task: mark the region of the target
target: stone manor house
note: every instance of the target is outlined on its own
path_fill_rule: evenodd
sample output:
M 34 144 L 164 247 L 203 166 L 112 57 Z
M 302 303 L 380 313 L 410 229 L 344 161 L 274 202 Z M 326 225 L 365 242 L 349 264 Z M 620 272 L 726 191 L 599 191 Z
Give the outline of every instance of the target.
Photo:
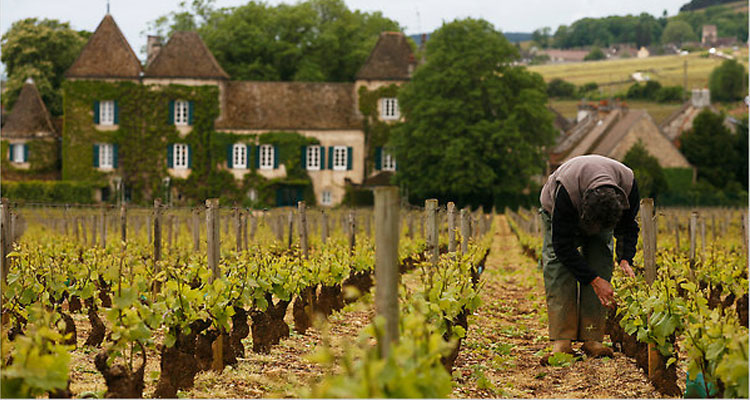
M 32 81 L 26 83 L 3 128 L 3 178 L 12 180 L 57 179 L 103 183 L 95 195 L 99 201 L 115 195 L 141 202 L 168 195 L 178 202 L 186 197 L 201 198 L 196 188 L 205 184 L 226 187 L 234 184 L 242 197 L 268 205 L 293 205 L 299 200 L 315 201 L 320 207 L 341 204 L 348 187 L 358 187 L 368 180 L 385 181 L 396 171 L 397 163 L 380 141 L 369 139 L 366 126 L 387 125 L 401 118 L 396 94 L 398 87 L 409 80 L 416 63 L 411 47 L 401 32 L 384 32 L 352 83 L 232 81 L 196 32 L 175 32 L 163 46 L 158 37 L 148 37 L 146 66 L 141 63 L 110 14 L 105 16 L 68 71 L 63 87 L 64 107 L 61 124 L 53 121 Z M 374 110 L 369 114 L 362 113 L 362 96 L 372 99 Z

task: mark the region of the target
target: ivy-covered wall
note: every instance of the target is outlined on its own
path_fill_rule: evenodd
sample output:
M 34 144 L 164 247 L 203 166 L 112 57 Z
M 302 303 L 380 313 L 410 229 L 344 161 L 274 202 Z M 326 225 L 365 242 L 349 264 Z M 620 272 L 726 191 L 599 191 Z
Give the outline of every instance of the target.
M 17 168 L 9 161 L 9 142 L 5 140 L 0 141 L 0 167 L 2 170 L 2 178 L 12 181 L 31 180 L 51 180 L 60 178 L 60 142 L 56 139 L 30 139 L 25 142 L 29 150 L 28 169 Z
M 315 201 L 309 177 L 301 165 L 301 147 L 318 142 L 295 132 L 275 132 L 256 135 L 235 134 L 214 131 L 214 122 L 219 114 L 219 92 L 217 86 L 143 85 L 133 82 L 69 81 L 64 84 L 64 104 L 65 122 L 63 148 L 63 179 L 80 181 L 105 182 L 113 175 L 121 176 L 129 190 L 132 202 L 149 204 L 153 199 L 165 195 L 161 180 L 167 176 L 167 146 L 173 143 L 184 143 L 190 146 L 192 165 L 190 175 L 185 179 L 171 178 L 171 188 L 180 195 L 171 197 L 174 203 L 196 204 L 210 197 L 219 197 L 223 204 L 236 203 L 248 206 L 273 206 L 276 202 L 275 195 L 278 188 L 285 185 L 304 188 L 306 202 Z M 268 180 L 255 171 L 254 150 L 248 154 L 249 171 L 242 181 L 237 181 L 226 168 L 228 146 L 238 142 L 252 145 L 269 144 L 276 145 L 280 163 L 286 166 L 287 178 Z M 119 123 L 116 130 L 100 131 L 94 123 L 94 102 L 104 100 L 117 100 Z M 178 99 L 192 101 L 192 130 L 184 137 L 180 137 L 179 131 L 170 121 L 170 101 Z M 94 143 L 112 143 L 118 145 L 118 169 L 113 172 L 102 172 L 93 166 Z M 246 196 L 251 187 L 258 192 L 258 200 L 253 204 Z
M 387 86 L 382 86 L 373 90 L 369 90 L 366 86 L 362 86 L 358 89 L 359 103 L 359 109 L 364 117 L 363 127 L 365 134 L 365 141 L 367 152 L 365 163 L 365 174 L 368 175 L 375 170 L 375 149 L 384 146 L 388 141 L 391 129 L 393 124 L 379 119 L 378 102 L 381 98 L 396 98 L 400 87 L 396 84 L 392 84 Z

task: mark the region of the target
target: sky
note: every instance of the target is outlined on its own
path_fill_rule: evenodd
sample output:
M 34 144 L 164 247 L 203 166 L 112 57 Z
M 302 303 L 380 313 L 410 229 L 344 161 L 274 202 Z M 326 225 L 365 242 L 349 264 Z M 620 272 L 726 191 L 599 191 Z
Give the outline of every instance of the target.
M 350 9 L 358 9 L 364 11 L 380 11 L 386 16 L 399 22 L 408 34 L 430 32 L 440 27 L 442 22 L 466 17 L 483 18 L 493 23 L 497 29 L 507 32 L 531 32 L 539 27 L 550 26 L 553 32 L 561 24 L 568 25 L 580 18 L 615 15 L 638 14 L 646 12 L 658 17 L 665 9 L 670 16 L 676 14 L 679 8 L 690 0 L 523 0 L 344 0 Z M 5 33 L 14 21 L 28 17 L 51 18 L 70 22 L 74 29 L 93 31 L 106 13 L 107 0 L 0 0 L 0 32 Z M 180 0 L 109 0 L 111 13 L 133 49 L 138 53 L 145 43 L 146 37 L 142 33 L 147 27 L 147 23 L 160 16 L 179 9 Z M 249 0 L 215 0 L 216 7 L 230 7 L 245 4 Z M 267 0 L 268 4 L 293 3 L 297 1 L 279 0 Z

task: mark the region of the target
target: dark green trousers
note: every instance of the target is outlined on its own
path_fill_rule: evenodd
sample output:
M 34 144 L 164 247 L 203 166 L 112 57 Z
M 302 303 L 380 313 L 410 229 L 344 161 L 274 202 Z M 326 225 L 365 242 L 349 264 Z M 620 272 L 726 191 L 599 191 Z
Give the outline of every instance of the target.
M 544 227 L 544 236 L 542 260 L 548 315 L 550 340 L 601 341 L 603 337 L 607 310 L 601 303 L 590 284 L 580 285 L 570 270 L 557 258 L 552 245 L 552 227 L 550 214 L 542 208 L 540 212 Z M 613 231 L 609 230 L 596 235 L 576 237 L 576 243 L 589 266 L 599 276 L 610 282 L 614 263 L 613 256 Z

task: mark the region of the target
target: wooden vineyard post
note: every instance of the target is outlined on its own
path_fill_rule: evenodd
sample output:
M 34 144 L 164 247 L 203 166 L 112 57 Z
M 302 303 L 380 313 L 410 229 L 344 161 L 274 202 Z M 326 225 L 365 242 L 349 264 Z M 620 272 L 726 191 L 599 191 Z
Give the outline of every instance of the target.
M 674 225 L 675 237 L 675 252 L 679 252 L 680 248 L 680 234 L 679 236 L 680 229 L 679 220 L 677 216 L 675 216 L 673 221 Z
M 120 211 L 120 223 L 121 241 L 126 244 L 127 238 L 127 213 L 126 206 L 125 204 L 121 204 Z M 77 229 L 75 229 L 76 231 L 77 233 Z
M 372 235 L 371 226 L 371 219 L 372 215 L 368 212 L 364 214 L 365 228 L 365 234 L 369 239 Z
M 325 210 L 321 210 L 321 240 L 323 245 L 325 245 L 327 241 L 328 233 L 328 216 Z
M 414 225 L 413 216 L 411 212 L 407 211 L 407 237 L 411 239 L 412 238 L 414 237 Z
M 696 260 L 696 247 L 697 225 L 698 213 L 695 211 L 693 211 L 690 216 L 689 225 L 689 238 L 690 242 L 689 255 L 689 276 L 691 281 L 695 282 L 695 276 L 694 271 Z
M 701 218 L 700 220 L 700 224 L 701 246 L 701 257 L 705 257 L 706 241 L 706 227 L 705 218 Z
M 287 215 L 288 238 L 288 247 L 291 248 L 293 243 L 294 218 L 294 211 L 290 210 Z
M 398 269 L 399 215 L 399 207 L 400 201 L 398 187 L 385 186 L 374 188 L 375 226 L 375 271 L 376 279 L 375 296 L 376 314 L 385 318 L 385 324 L 381 342 L 379 346 L 382 358 L 386 358 L 390 352 L 391 345 L 398 342 L 399 319 L 398 290 L 399 273 Z
M 747 257 L 748 253 L 748 233 L 749 225 L 748 216 L 747 212 L 742 212 L 742 221 L 741 225 L 742 233 L 743 247 L 744 253 Z
M 645 277 L 648 285 L 652 285 L 656 278 L 656 229 L 654 207 L 653 199 L 648 198 L 641 200 L 640 208 L 644 261 Z M 649 343 L 648 346 L 648 374 L 649 378 L 653 379 L 660 364 L 661 355 L 654 345 Z
M 88 237 L 85 219 L 81 216 L 78 217 L 76 217 L 77 222 L 75 223 L 80 224 L 81 232 L 81 241 L 84 245 L 85 246 L 88 242 L 87 236 Z
M 456 214 L 455 205 L 452 201 L 447 204 L 448 232 L 449 239 L 448 248 L 448 253 L 455 253 L 457 245 L 456 238 Z
M 2 262 L 1 270 L 3 283 L 7 283 L 7 274 L 9 267 L 7 256 L 10 252 L 11 247 L 10 234 L 10 217 L 9 202 L 7 198 L 2 198 L 0 201 L 0 207 L 2 207 L 0 214 L 0 262 Z
M 91 240 L 91 247 L 95 247 L 96 246 L 97 238 L 97 219 L 96 214 L 92 214 L 91 217 L 91 225 L 92 229 Z
M 154 212 L 153 225 L 153 247 L 154 269 L 154 274 L 158 274 L 159 270 L 158 262 L 161 258 L 162 244 L 162 219 L 161 200 L 158 198 L 154 200 L 154 207 L 153 214 Z
M 306 217 L 305 202 L 301 200 L 298 204 L 299 224 L 298 228 L 300 244 L 300 249 L 303 257 L 306 259 L 308 258 L 307 225 L 307 219 Z
M 100 247 L 105 248 L 106 246 L 106 233 L 107 229 L 106 224 L 106 205 L 102 205 L 101 207 L 99 223 Z
M 213 279 L 218 278 L 219 274 L 218 266 L 219 262 L 220 231 L 219 204 L 219 199 L 206 199 L 206 205 L 207 209 L 206 213 L 207 231 L 207 250 L 208 266 L 212 273 Z
M 351 252 L 353 252 L 355 248 L 356 244 L 356 219 L 354 210 L 350 210 L 347 216 L 347 222 L 349 241 L 349 247 Z
M 438 199 L 427 199 L 425 202 L 425 215 L 424 217 L 427 222 L 427 235 L 426 239 L 427 245 L 427 249 L 430 255 L 430 260 L 433 266 L 436 267 L 438 263 L 439 255 L 439 238 L 437 213 L 438 209 Z
M 219 199 L 206 199 L 207 243 L 207 251 L 208 267 L 212 270 L 211 281 L 219 277 L 220 239 L 220 229 L 221 221 L 219 213 Z M 217 372 L 223 371 L 224 367 L 223 355 L 224 349 L 224 338 L 226 335 L 222 328 L 221 332 L 212 345 L 213 361 L 212 359 L 211 369 Z
M 192 210 L 192 226 L 193 248 L 194 252 L 200 252 L 200 223 L 199 210 L 197 207 Z
M 255 236 L 258 226 L 258 218 L 250 211 L 249 217 L 250 219 L 250 240 L 254 240 Z
M 243 242 L 243 250 L 247 251 L 248 249 L 248 220 L 250 216 L 249 212 L 245 211 L 244 210 L 241 214 L 241 219 Z
M 76 243 L 80 242 L 80 237 L 79 228 L 77 222 L 77 217 L 72 217 L 68 215 L 67 219 L 70 219 L 73 225 L 73 234 L 75 238 Z
M 471 236 L 471 228 L 470 221 L 471 215 L 468 209 L 465 208 L 460 210 L 461 237 L 461 254 L 464 255 L 468 253 L 468 248 L 469 240 Z
M 237 206 L 233 207 L 233 212 L 235 232 L 236 251 L 241 253 L 242 249 L 242 232 L 241 215 L 240 210 Z
M 64 235 L 68 237 L 69 231 L 69 205 L 66 204 L 63 211 L 63 217 Z
M 146 217 L 146 222 L 147 240 L 148 244 L 153 242 L 153 231 L 152 227 L 153 225 L 153 221 L 152 214 L 148 213 Z

